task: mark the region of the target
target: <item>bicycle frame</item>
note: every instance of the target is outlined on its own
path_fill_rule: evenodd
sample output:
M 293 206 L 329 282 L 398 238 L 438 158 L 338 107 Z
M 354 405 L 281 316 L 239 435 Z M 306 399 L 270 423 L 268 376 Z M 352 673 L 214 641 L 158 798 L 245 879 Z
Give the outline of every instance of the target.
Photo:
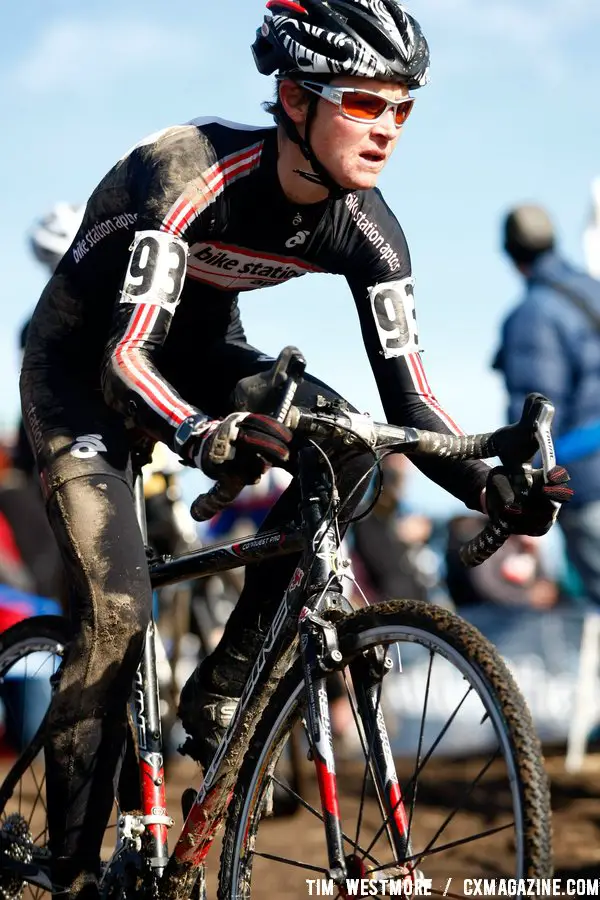
M 199 790 L 171 855 L 167 858 L 167 829 L 172 822 L 166 813 L 153 623 L 148 628 L 145 653 L 137 675 L 134 699 L 138 738 L 146 857 L 159 878 L 160 894 L 172 900 L 186 899 L 204 872 L 204 861 L 223 821 L 235 786 L 237 773 L 257 722 L 277 684 L 298 653 L 298 635 L 307 692 L 307 727 L 318 779 L 328 850 L 330 876 L 341 882 L 347 874 L 336 781 L 326 684 L 327 673 L 339 668 L 343 657 L 337 646 L 336 625 L 320 616 L 325 610 L 338 616 L 352 610 L 342 593 L 336 560 L 339 544 L 329 476 L 320 452 L 311 447 L 299 450 L 298 481 L 300 487 L 302 527 L 268 531 L 233 542 L 224 542 L 175 558 L 155 560 L 149 564 L 153 588 L 208 575 L 301 550 L 301 556 L 248 677 L 236 711 Z M 410 853 L 407 820 L 383 718 L 373 698 L 387 665 L 382 657 L 366 660 L 360 671 L 361 686 L 355 685 L 356 702 L 369 746 L 370 763 L 380 799 L 387 811 L 387 834 L 399 858 Z M 135 479 L 136 508 L 144 537 L 145 529 L 142 479 Z M 350 667 L 353 683 L 357 673 Z

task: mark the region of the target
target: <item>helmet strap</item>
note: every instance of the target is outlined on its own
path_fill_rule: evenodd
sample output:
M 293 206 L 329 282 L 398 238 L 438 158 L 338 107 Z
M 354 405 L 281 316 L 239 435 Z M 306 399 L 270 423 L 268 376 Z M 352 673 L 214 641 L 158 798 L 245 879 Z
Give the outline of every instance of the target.
M 288 138 L 298 145 L 303 155 L 310 164 L 314 172 L 309 172 L 299 169 L 294 169 L 293 172 L 311 183 L 323 186 L 329 191 L 331 199 L 335 200 L 344 197 L 351 190 L 342 188 L 335 180 L 313 151 L 310 141 L 310 131 L 315 118 L 317 109 L 318 97 L 310 97 L 305 126 L 305 134 L 304 139 L 300 134 L 296 125 L 282 108 L 281 113 L 282 124 Z

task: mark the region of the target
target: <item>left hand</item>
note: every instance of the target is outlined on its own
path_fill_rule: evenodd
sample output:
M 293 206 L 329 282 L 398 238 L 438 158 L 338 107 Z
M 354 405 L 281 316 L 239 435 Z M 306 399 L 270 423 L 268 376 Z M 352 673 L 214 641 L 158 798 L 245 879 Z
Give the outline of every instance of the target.
M 574 492 L 567 485 L 571 477 L 563 466 L 556 466 L 550 470 L 546 481 L 542 470 L 533 470 L 533 484 L 524 491 L 515 484 L 516 480 L 506 468 L 500 466 L 491 470 L 487 479 L 485 501 L 488 515 L 493 524 L 505 523 L 511 533 L 538 536 L 547 533 L 555 520 L 559 509 L 554 503 L 561 504 L 570 500 Z
M 246 484 L 255 484 L 270 466 L 282 466 L 289 460 L 289 446 L 293 437 L 292 431 L 270 416 L 251 413 L 233 413 L 223 419 L 211 422 L 203 434 L 193 439 L 187 449 L 189 458 L 210 478 L 217 479 L 221 474 L 234 475 Z

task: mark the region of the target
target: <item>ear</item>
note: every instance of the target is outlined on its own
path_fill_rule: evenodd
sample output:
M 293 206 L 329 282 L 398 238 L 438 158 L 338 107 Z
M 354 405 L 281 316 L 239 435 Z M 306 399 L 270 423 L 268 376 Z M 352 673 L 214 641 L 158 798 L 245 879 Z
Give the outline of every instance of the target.
M 297 84 L 292 79 L 284 79 L 279 84 L 279 95 L 280 101 L 286 113 L 293 122 L 297 125 L 303 125 L 305 121 L 308 107 L 309 99 L 306 91 Z

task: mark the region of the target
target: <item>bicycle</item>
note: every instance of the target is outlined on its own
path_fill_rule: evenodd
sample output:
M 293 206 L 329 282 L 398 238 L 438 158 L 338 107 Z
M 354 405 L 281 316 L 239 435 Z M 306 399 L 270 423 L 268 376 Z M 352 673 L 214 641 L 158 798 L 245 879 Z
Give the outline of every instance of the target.
M 488 434 L 456 436 L 382 424 L 321 397 L 312 411 L 292 405 L 306 365 L 298 350 L 286 348 L 270 372 L 241 381 L 238 409 L 272 408 L 278 398 L 277 417 L 294 430 L 299 440 L 300 522 L 232 543 L 227 541 L 177 557 L 149 560 L 153 588 L 293 553 L 302 555 L 254 663 L 235 714 L 197 793 L 184 792 L 185 824 L 170 854 L 166 836 L 173 821 L 167 813 L 158 709 L 153 624 L 149 628 L 132 700 L 135 713 L 141 804 L 139 810 L 120 794 L 116 849 L 104 867 L 101 885 L 104 898 L 158 897 L 170 900 L 206 896 L 205 860 L 219 830 L 224 826 L 219 877 L 219 899 L 258 896 L 261 882 L 287 863 L 297 876 L 295 896 L 306 896 L 306 877 L 329 879 L 340 896 L 348 896 L 361 881 L 412 884 L 422 875 L 436 879 L 433 896 L 461 896 L 442 887 L 452 874 L 464 875 L 464 851 L 471 862 L 468 874 L 547 877 L 552 873 L 550 801 L 541 748 L 524 700 L 498 652 L 476 629 L 446 609 L 403 599 L 354 612 L 340 590 L 345 561 L 338 559 L 340 503 L 330 462 L 314 438 L 323 437 L 374 453 L 393 452 L 460 458 L 499 458 L 527 476 L 535 447 L 540 447 L 546 472 L 553 464 L 552 405 L 539 395 L 528 398 L 520 423 Z M 17 806 L 24 793 L 18 789 L 39 754 L 44 725 L 7 774 L 0 789 L 2 890 L 49 890 L 44 822 Z M 288 736 L 298 721 L 304 729 L 307 759 L 314 764 L 319 798 L 297 796 L 303 819 L 294 823 L 294 841 L 312 855 L 309 862 L 275 853 L 282 827 L 269 831 L 274 770 Z M 434 773 L 447 735 L 461 736 L 466 714 L 471 737 L 484 738 L 484 758 L 465 794 L 466 810 L 453 807 L 440 823 L 427 817 L 427 797 L 445 787 Z M 29 619 L 0 636 L 0 678 L 34 651 L 61 656 L 68 637 L 60 621 Z M 382 703 L 395 705 L 401 730 L 409 720 L 410 702 L 403 705 L 403 665 L 414 663 L 424 676 L 424 696 L 412 753 L 395 760 Z M 342 673 L 352 711 L 362 762 L 337 762 L 325 683 L 332 672 Z M 230 501 L 242 485 L 225 479 L 191 505 L 195 519 L 208 518 Z M 467 564 L 481 563 L 506 539 L 507 530 L 489 526 L 462 551 Z M 461 698 L 442 726 L 427 730 L 427 715 L 451 683 L 459 685 Z M 470 824 L 473 809 L 486 809 L 490 826 L 475 834 Z M 144 532 L 143 495 L 139 477 L 134 486 L 140 526 Z M 357 806 L 350 831 L 348 808 Z

